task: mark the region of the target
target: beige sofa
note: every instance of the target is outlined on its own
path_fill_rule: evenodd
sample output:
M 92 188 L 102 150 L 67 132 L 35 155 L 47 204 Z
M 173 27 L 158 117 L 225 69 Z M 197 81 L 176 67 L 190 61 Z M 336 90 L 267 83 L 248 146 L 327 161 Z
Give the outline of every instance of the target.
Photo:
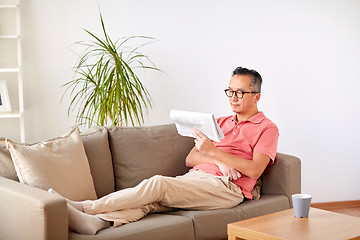
M 104 239 L 108 240 L 123 239 L 177 239 L 185 240 L 190 239 L 227 239 L 227 224 L 238 221 L 290 208 L 291 204 L 291 194 L 300 192 L 300 160 L 293 156 L 277 153 L 275 164 L 267 167 L 262 177 L 261 196 L 260 200 L 248 200 L 233 208 L 209 211 L 189 211 L 180 209 L 169 212 L 151 214 L 137 222 L 126 224 L 120 227 L 101 230 L 95 235 L 81 235 L 68 230 L 66 203 L 63 199 L 40 189 L 19 183 L 8 150 L 1 144 L 0 154 L 0 239 L 12 240 L 31 239 L 38 240 L 47 239 L 52 240 L 63 239 L 77 240 Z M 185 157 L 193 145 L 193 139 L 179 136 L 173 124 L 157 126 L 132 128 L 109 127 L 105 128 L 101 127 L 92 128 L 81 134 L 98 198 L 116 190 L 134 186 L 142 180 L 157 174 L 161 175 L 174 176 L 184 174 L 189 170 L 185 165 Z

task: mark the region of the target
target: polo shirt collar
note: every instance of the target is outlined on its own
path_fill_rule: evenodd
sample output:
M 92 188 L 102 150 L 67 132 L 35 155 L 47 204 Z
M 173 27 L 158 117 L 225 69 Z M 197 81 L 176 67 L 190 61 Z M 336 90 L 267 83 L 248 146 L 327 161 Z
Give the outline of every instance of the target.
M 258 112 L 258 113 L 249 119 L 247 120 L 253 123 L 257 123 L 257 124 L 262 122 L 265 117 L 266 116 L 262 113 L 264 112 Z
M 262 122 L 265 117 L 264 113 L 260 111 L 261 112 L 259 112 L 249 119 L 245 121 L 247 121 L 257 124 Z M 231 116 L 230 119 L 232 121 L 236 123 L 236 116 L 238 115 L 234 114 L 236 115 Z

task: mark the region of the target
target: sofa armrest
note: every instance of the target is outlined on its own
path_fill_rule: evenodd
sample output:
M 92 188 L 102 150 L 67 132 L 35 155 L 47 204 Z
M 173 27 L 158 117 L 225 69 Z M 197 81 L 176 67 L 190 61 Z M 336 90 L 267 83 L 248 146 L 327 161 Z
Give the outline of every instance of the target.
M 301 193 L 301 162 L 299 158 L 293 156 L 280 153 L 277 153 L 274 164 L 268 166 L 264 172 L 262 176 L 263 180 L 262 191 L 263 194 L 279 194 L 286 195 L 289 200 L 290 206 L 292 206 L 292 199 L 291 195 L 297 193 Z
M 44 240 L 48 239 L 55 240 L 68 240 L 68 225 L 67 206 L 65 200 L 55 195 L 34 187 L 29 186 L 0 176 L 0 227 L 1 239 L 13 239 L 20 240 L 25 239 Z

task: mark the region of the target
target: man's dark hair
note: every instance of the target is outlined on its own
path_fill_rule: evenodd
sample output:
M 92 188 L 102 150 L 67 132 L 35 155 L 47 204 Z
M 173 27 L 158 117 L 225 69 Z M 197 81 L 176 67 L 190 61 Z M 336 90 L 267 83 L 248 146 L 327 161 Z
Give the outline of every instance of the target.
M 260 74 L 255 70 L 250 70 L 246 68 L 241 67 L 237 67 L 233 72 L 232 76 L 239 75 L 247 75 L 251 76 L 252 80 L 250 85 L 251 91 L 257 92 L 261 92 L 262 78 Z

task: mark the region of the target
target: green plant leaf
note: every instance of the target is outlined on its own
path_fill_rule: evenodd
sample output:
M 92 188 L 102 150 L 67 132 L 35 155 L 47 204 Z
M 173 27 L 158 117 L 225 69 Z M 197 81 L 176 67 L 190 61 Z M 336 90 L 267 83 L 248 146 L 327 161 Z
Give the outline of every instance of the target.
M 152 101 L 149 93 L 136 74 L 135 69 L 144 69 L 160 71 L 150 59 L 149 57 L 139 52 L 139 49 L 153 42 L 155 38 L 144 36 L 136 36 L 126 37 L 113 42 L 106 31 L 105 25 L 100 12 L 100 18 L 103 35 L 103 38 L 97 36 L 89 31 L 84 29 L 93 40 L 87 41 L 79 41 L 73 44 L 85 47 L 74 67 L 74 78 L 61 86 L 66 87 L 62 100 L 64 99 L 65 94 L 69 92 L 71 100 L 68 109 L 68 116 L 76 110 L 76 120 L 80 125 L 87 124 L 90 128 L 93 124 L 100 125 L 109 125 L 120 126 L 142 124 L 144 120 L 144 111 L 152 107 Z M 125 45 L 136 39 L 149 41 L 132 48 Z

